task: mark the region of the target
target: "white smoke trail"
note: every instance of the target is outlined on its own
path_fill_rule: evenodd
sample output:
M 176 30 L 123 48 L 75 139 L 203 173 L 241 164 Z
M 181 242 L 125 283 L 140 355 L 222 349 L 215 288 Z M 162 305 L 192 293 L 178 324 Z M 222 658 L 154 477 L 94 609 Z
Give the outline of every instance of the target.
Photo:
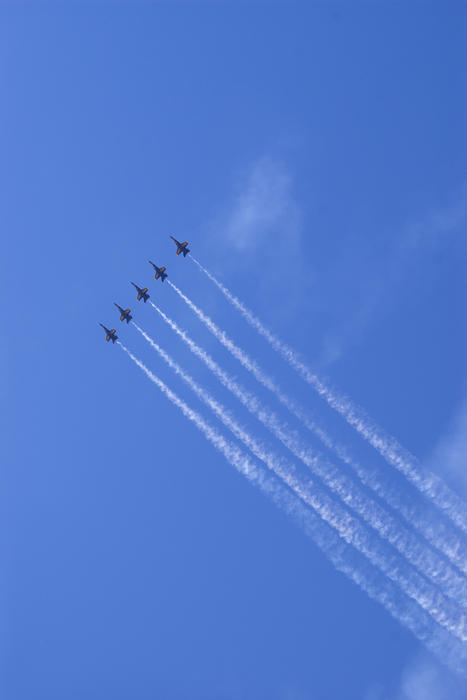
M 269 343 L 302 377 L 334 409 L 393 466 L 399 470 L 419 491 L 435 503 L 463 532 L 467 534 L 467 508 L 465 503 L 454 493 L 447 486 L 438 476 L 422 468 L 417 459 L 408 451 L 400 445 L 396 439 L 386 434 L 361 408 L 354 405 L 348 397 L 339 394 L 325 385 L 306 365 L 292 349 L 266 328 L 252 312 L 205 268 L 195 258 L 191 258 L 194 262 L 225 296 L 233 306 L 237 308 L 248 323 L 269 342 Z
M 372 471 L 364 468 L 351 457 L 346 448 L 337 441 L 331 438 L 321 426 L 293 402 L 289 401 L 283 401 L 289 410 L 332 451 L 343 461 L 352 468 L 364 485 L 371 489 L 381 498 L 401 514 L 408 523 L 415 528 L 434 546 L 445 554 L 458 568 L 467 574 L 467 557 L 464 543 L 440 521 L 434 524 L 416 504 L 406 505 L 392 488 L 382 483 Z M 191 258 L 200 268 L 221 290 L 233 304 L 252 319 L 256 318 L 243 305 L 196 260 Z M 274 390 L 270 381 L 268 388 Z M 461 586 L 465 591 L 465 583 Z M 265 332 L 272 336 L 265 328 Z
M 252 359 L 227 336 L 210 318 L 170 281 L 170 285 L 211 332 L 247 370 L 251 372 L 258 382 L 270 390 L 288 410 L 312 430 L 324 436 L 324 431 L 308 419 L 304 410 L 297 406 L 295 402 L 284 394 L 274 381 L 263 372 L 256 362 Z M 288 429 L 281 429 L 276 420 L 273 428 L 270 420 L 268 427 L 274 430 L 277 437 L 297 456 L 310 466 L 314 460 L 308 456 L 307 461 L 303 460 L 305 453 L 310 451 L 304 450 L 297 435 Z M 446 545 L 445 552 L 454 563 L 465 573 L 467 572 L 467 559 L 463 545 L 453 533 L 449 541 L 441 540 Z M 359 470 L 358 475 L 362 476 L 365 470 Z M 465 582 L 462 587 L 465 596 Z M 398 541 L 398 534 L 394 539 Z M 432 571 L 437 571 L 435 566 Z
M 226 458 L 229 462 L 245 476 L 254 483 L 262 487 L 266 483 L 263 470 L 259 469 L 237 448 L 231 443 L 224 439 L 221 434 L 209 425 L 198 413 L 193 410 L 183 401 L 161 380 L 152 372 L 139 360 L 119 341 L 117 341 L 120 346 L 146 375 L 161 391 L 171 402 L 181 410 L 185 417 L 195 424 L 196 426 L 204 435 Z
M 397 620 L 408 629 L 445 664 L 462 676 L 466 677 L 466 663 L 464 647 L 440 628 L 434 629 L 429 617 L 414 603 L 399 593 L 389 581 L 381 578 L 366 564 L 359 569 L 351 562 L 346 545 L 336 534 L 307 509 L 285 488 L 269 477 L 240 450 L 209 425 L 198 413 L 193 410 L 172 391 L 121 343 L 117 341 L 120 346 L 136 364 L 173 404 L 179 408 L 182 412 L 226 458 L 228 462 L 251 481 L 257 485 L 282 509 L 298 523 L 309 537 L 313 539 L 338 570 L 345 574 L 373 599 L 380 603 Z
M 194 355 L 200 359 L 227 389 L 281 441 L 297 456 L 301 458 L 300 442 L 294 443 L 289 430 L 274 413 L 263 406 L 257 397 L 244 388 L 215 362 L 211 356 L 191 339 L 189 335 L 183 330 L 157 306 L 150 302 L 153 307 L 178 336 L 184 341 Z M 456 571 L 434 552 L 420 544 L 414 534 L 397 525 L 392 529 L 380 515 L 379 519 L 386 529 L 386 536 L 393 545 L 405 549 L 400 550 L 405 556 L 434 582 L 443 586 L 445 591 L 452 597 L 465 603 L 466 595 L 466 587 L 465 578 L 458 576 Z
M 294 467 L 270 452 L 234 421 L 221 404 L 215 400 L 200 386 L 142 329 L 133 322 L 133 324 L 170 367 L 185 381 L 201 400 L 206 403 L 227 427 L 262 461 L 329 524 L 333 526 L 348 543 L 353 545 L 384 573 L 400 586 L 411 598 L 415 600 L 440 624 L 457 636 L 463 641 L 467 641 L 464 617 L 458 609 L 414 571 L 401 569 L 396 557 L 381 549 L 379 542 L 371 538 L 357 519 L 350 515 L 338 504 L 331 499 L 315 484 L 310 479 L 305 486 L 297 477 Z M 350 497 L 350 504 L 356 511 L 368 509 L 371 505 L 365 504 L 359 494 L 354 493 L 352 498 L 360 498 L 357 509 Z M 335 491 L 339 477 L 324 479 L 326 484 Z M 325 470 L 314 464 L 309 466 L 322 478 Z
M 430 543 L 441 552 L 457 567 L 465 574 L 467 573 L 467 555 L 464 544 L 452 530 L 443 522 L 439 518 L 435 521 L 428 515 L 426 510 L 413 500 L 409 501 L 383 477 L 367 466 L 363 465 L 350 455 L 347 447 L 329 436 L 325 430 L 315 421 L 312 421 L 305 415 L 302 421 L 321 441 L 328 449 L 336 454 L 338 458 L 352 469 L 364 485 L 370 489 L 402 516 L 405 521 L 416 530 Z M 467 582 L 460 577 L 460 587 L 464 592 L 462 598 L 467 602 Z M 443 578 L 442 567 L 435 566 Z

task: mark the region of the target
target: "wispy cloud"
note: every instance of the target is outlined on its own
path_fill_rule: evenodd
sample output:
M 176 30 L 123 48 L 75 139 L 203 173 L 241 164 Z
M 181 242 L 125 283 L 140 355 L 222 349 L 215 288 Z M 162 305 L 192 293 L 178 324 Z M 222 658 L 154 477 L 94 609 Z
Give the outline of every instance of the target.
M 467 222 L 467 182 L 461 188 L 460 196 L 456 202 L 450 206 L 442 208 L 434 209 L 418 220 L 410 222 L 402 231 L 401 240 L 401 249 L 417 248 L 421 246 L 425 248 L 429 246 L 436 246 L 441 243 L 447 236 L 451 236 L 465 230 L 465 226 Z
M 292 194 L 292 178 L 284 165 L 264 156 L 254 163 L 240 185 L 227 218 L 225 234 L 232 247 L 241 252 L 251 252 L 264 243 L 272 236 L 276 244 L 281 237 L 287 238 L 288 245 L 292 241 L 296 243 L 300 236 L 300 215 Z
M 303 216 L 294 191 L 294 181 L 292 173 L 285 163 L 269 156 L 263 156 L 253 161 L 242 173 L 237 176 L 233 194 L 218 210 L 210 226 L 212 240 L 218 241 L 220 235 L 229 254 L 222 260 L 223 275 L 242 270 L 247 278 L 254 271 L 255 287 L 257 295 L 268 301 L 268 308 L 273 308 L 276 320 L 284 317 L 289 319 L 301 309 L 303 299 L 312 282 L 312 276 L 303 264 L 301 252 L 304 241 Z M 294 263 L 293 275 L 287 275 L 287 297 L 282 293 L 287 266 L 292 259 Z
M 361 342 L 374 320 L 398 303 L 407 280 L 423 257 L 433 254 L 440 246 L 458 239 L 467 224 L 467 185 L 463 186 L 446 207 L 439 206 L 407 221 L 398 231 L 390 232 L 382 225 L 380 233 L 371 237 L 372 244 L 368 247 L 368 235 L 363 242 L 356 233 L 341 234 L 332 258 L 321 258 L 320 264 L 311 269 L 303 254 L 304 245 L 312 245 L 317 233 L 305 216 L 305 210 L 298 196 L 293 170 L 283 161 L 266 154 L 258 158 L 236 176 L 232 195 L 217 209 L 208 228 L 212 242 L 222 239 L 228 254 L 222 260 L 222 276 L 244 272 L 247 278 L 254 270 L 256 294 L 268 302 L 266 310 L 273 308 L 275 325 L 286 323 L 299 314 L 303 318 L 305 298 L 307 323 L 319 323 L 321 348 L 317 350 L 314 364 L 317 369 L 322 369 L 339 360 L 349 347 Z M 282 265 L 293 261 L 293 273 L 286 277 L 287 295 L 283 294 Z M 323 326 L 323 308 L 327 320 Z
M 321 355 L 315 366 L 323 368 L 338 360 L 349 346 L 359 342 L 375 318 L 397 302 L 407 279 L 416 264 L 418 268 L 423 256 L 433 253 L 442 245 L 458 240 L 460 235 L 464 235 L 467 223 L 467 184 L 465 184 L 456 200 L 450 205 L 434 209 L 417 218 L 410 220 L 391 236 L 392 244 L 371 250 L 362 250 L 352 242 L 353 248 L 343 243 L 341 258 L 336 258 L 331 269 L 326 271 L 327 278 L 324 282 L 332 287 L 337 279 L 346 293 L 340 297 L 341 311 L 338 315 L 338 327 L 334 330 L 330 329 L 323 335 Z M 365 261 L 365 273 L 360 263 L 358 279 L 354 276 L 355 256 Z M 330 298 L 323 286 L 323 298 Z
M 422 655 L 411 661 L 403 673 L 400 683 L 400 687 L 394 699 L 395 700 L 448 700 L 461 700 L 465 697 L 458 684 L 450 674 L 426 655 Z
M 432 456 L 428 462 L 432 465 L 437 465 L 437 469 L 443 472 L 463 496 L 467 498 L 467 399 L 466 397 L 455 415 L 447 432 L 440 440 Z

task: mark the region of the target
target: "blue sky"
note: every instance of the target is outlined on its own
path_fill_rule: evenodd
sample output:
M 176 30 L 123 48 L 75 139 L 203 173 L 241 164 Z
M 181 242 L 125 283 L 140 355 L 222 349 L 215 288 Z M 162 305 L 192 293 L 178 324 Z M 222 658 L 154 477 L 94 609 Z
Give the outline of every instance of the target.
M 120 324 L 113 302 L 132 307 L 136 321 L 230 410 L 244 426 L 284 455 L 284 449 L 229 395 L 148 306 L 138 305 L 129 280 L 149 286 L 152 298 L 237 378 L 286 418 L 284 411 L 219 345 L 168 286 L 154 281 L 147 258 L 168 266 L 169 277 L 213 318 L 302 404 L 315 411 L 329 431 L 396 484 L 405 499 L 417 498 L 415 491 L 311 391 L 252 330 L 188 259 L 177 259 L 169 234 L 189 240 L 194 255 L 330 382 L 348 395 L 464 498 L 466 430 L 465 232 L 467 219 L 465 6 L 460 3 L 242 4 L 0 4 L 0 77 L 3 99 L 0 121 L 3 254 L 0 281 L 5 310 L 2 339 L 1 544 L 2 552 L 0 665 L 2 696 L 8 700 L 105 697 L 298 700 L 433 700 L 466 698 L 460 682 L 383 609 L 335 569 L 294 523 L 237 473 L 117 348 L 107 345 L 98 323 L 117 328 L 123 342 L 169 385 L 227 435 L 135 331 Z

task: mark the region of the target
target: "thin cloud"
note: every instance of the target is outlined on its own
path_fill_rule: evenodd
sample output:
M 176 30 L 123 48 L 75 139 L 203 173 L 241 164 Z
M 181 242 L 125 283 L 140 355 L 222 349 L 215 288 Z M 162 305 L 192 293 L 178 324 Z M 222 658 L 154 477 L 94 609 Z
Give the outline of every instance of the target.
M 346 297 L 342 297 L 342 308 L 344 315 L 339 328 L 335 331 L 329 330 L 323 336 L 321 355 L 315 365 L 321 369 L 328 366 L 339 359 L 349 346 L 359 342 L 373 320 L 398 299 L 405 280 L 415 264 L 420 264 L 420 254 L 432 252 L 444 244 L 458 239 L 459 235 L 464 234 L 467 222 L 467 185 L 464 185 L 456 202 L 450 206 L 431 210 L 423 216 L 409 222 L 394 237 L 394 243 L 391 250 L 384 249 L 377 254 L 366 251 L 366 259 L 367 279 L 359 277 L 354 286 L 348 272 L 353 269 L 352 251 L 345 247 L 342 258 L 336 260 L 330 273 L 330 284 L 334 284 L 335 278 L 348 281 L 350 285 Z M 345 298 L 352 300 L 353 308 L 349 308 Z M 363 255 L 358 249 L 355 254 Z
M 436 664 L 424 655 L 414 660 L 405 670 L 402 676 L 400 688 L 395 700 L 448 700 L 461 700 L 463 695 L 451 675 L 447 673 L 445 669 Z
M 305 218 L 296 194 L 293 172 L 285 163 L 269 156 L 262 156 L 237 177 L 234 194 L 217 211 L 209 226 L 210 238 L 217 243 L 220 235 L 229 254 L 223 259 L 223 275 L 238 271 L 238 265 L 248 275 L 254 270 L 257 295 L 268 300 L 268 308 L 274 308 L 274 320 L 276 324 L 286 323 L 303 311 L 303 300 L 308 299 L 307 318 L 320 317 L 326 304 L 326 317 L 337 320 L 336 326 L 321 329 L 321 349 L 316 352 L 314 368 L 323 370 L 339 360 L 349 347 L 360 342 L 376 317 L 397 303 L 406 280 L 423 253 L 428 254 L 449 241 L 456 241 L 467 225 L 467 184 L 462 187 L 458 197 L 448 206 L 435 208 L 408 222 L 389 239 L 389 247 L 383 245 L 362 249 L 354 238 L 343 240 L 332 265 L 324 264 L 322 268 L 312 269 L 303 261 L 302 249 L 309 241 Z M 293 275 L 287 275 L 287 296 L 281 293 L 280 278 L 283 261 L 293 260 Z M 334 290 L 338 287 L 345 291 L 336 301 Z M 358 279 L 352 274 L 357 260 L 360 272 Z M 320 287 L 320 294 L 312 294 L 317 283 Z M 330 304 L 338 303 L 338 308 L 328 308 Z M 362 277 L 362 260 L 365 271 Z M 258 266 L 258 254 L 262 261 Z
M 270 302 L 268 306 L 273 307 L 276 320 L 284 316 L 289 320 L 302 306 L 302 301 L 312 280 L 309 269 L 304 269 L 301 252 L 304 242 L 303 217 L 294 192 L 294 182 L 291 172 L 284 163 L 268 156 L 263 156 L 253 162 L 237 179 L 234 193 L 220 209 L 209 226 L 212 239 L 217 241 L 222 236 L 224 246 L 229 252 L 223 261 L 223 275 L 228 271 L 228 266 L 238 271 L 239 264 L 247 276 L 254 270 L 257 294 Z M 279 281 L 283 266 L 291 260 L 295 261 L 293 275 L 287 275 L 287 297 L 284 298 Z
M 462 403 L 449 428 L 446 434 L 442 436 L 428 464 L 436 465 L 463 495 L 467 497 L 467 397 Z
M 367 690 L 364 696 L 364 700 L 465 700 L 465 695 L 456 679 L 443 667 L 439 665 L 429 656 L 424 652 L 409 660 L 402 672 L 400 679 L 395 690 L 389 691 L 383 687 L 380 683 L 374 684 Z
M 227 238 L 232 246 L 241 252 L 251 252 L 267 241 L 269 236 L 273 236 L 275 244 L 279 236 L 286 237 L 289 245 L 291 236 L 294 240 L 300 237 L 298 208 L 292 197 L 292 180 L 290 175 L 283 165 L 268 158 L 262 158 L 253 164 L 234 201 L 225 229 Z

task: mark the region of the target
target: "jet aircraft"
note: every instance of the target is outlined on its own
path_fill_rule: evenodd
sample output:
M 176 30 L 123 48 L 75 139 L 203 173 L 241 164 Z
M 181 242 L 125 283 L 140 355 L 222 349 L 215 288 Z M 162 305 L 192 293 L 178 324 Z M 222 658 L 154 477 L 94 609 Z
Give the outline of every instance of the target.
M 135 283 L 131 282 L 131 283 L 135 288 L 137 291 L 137 300 L 139 301 L 143 298 L 144 302 L 145 304 L 148 298 L 149 300 L 148 288 L 144 288 L 142 289 L 138 287 Z
M 188 247 L 188 241 L 186 241 L 181 243 L 172 236 L 169 237 L 173 240 L 177 247 L 176 255 L 178 256 L 181 252 L 185 258 L 190 251 Z
M 155 271 L 155 280 L 159 279 L 160 278 L 162 282 L 166 279 L 168 275 L 165 271 L 166 270 L 166 266 L 164 266 L 160 268 L 151 261 L 147 261 L 152 265 Z
M 116 329 L 112 329 L 110 330 L 100 323 L 99 325 L 103 328 L 106 334 L 106 341 L 107 343 L 110 339 L 114 344 L 118 337 L 116 334 Z
M 130 313 L 131 309 L 130 308 L 124 309 L 121 307 L 116 303 L 113 304 L 116 306 L 120 313 L 120 320 L 121 322 L 125 320 L 126 320 L 128 325 L 130 321 L 131 321 L 133 317 Z

